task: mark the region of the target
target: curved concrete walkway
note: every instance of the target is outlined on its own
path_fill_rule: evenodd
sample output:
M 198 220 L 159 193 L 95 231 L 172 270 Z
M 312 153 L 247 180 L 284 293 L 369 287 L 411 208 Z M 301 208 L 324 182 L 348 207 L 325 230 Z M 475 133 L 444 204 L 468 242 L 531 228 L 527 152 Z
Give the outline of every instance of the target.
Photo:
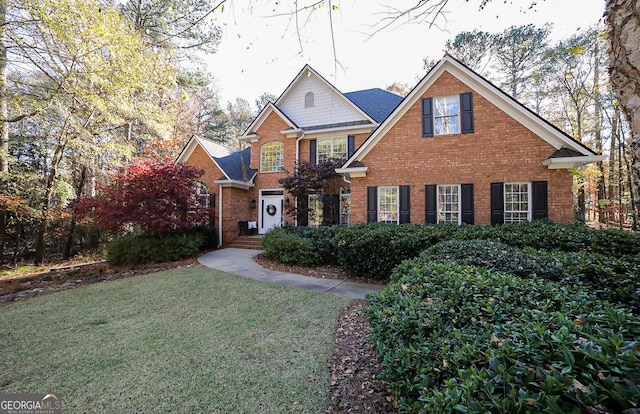
M 329 293 L 341 296 L 359 299 L 363 299 L 367 293 L 376 293 L 384 289 L 384 285 L 349 282 L 339 280 L 318 278 L 268 269 L 261 266 L 251 258 L 263 251 L 257 250 L 230 248 L 225 248 L 207 253 L 198 259 L 203 266 L 246 277 L 256 280 L 264 281 L 323 293 Z

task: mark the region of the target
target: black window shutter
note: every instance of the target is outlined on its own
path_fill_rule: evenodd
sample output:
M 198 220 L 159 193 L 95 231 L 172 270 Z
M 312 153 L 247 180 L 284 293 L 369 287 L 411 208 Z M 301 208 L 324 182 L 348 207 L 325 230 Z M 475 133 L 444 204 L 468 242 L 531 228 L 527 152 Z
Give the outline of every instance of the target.
M 355 150 L 355 136 L 351 135 L 349 135 L 348 138 L 348 150 L 347 157 L 349 157 L 349 158 L 354 154 Z
M 474 195 L 473 184 L 461 184 L 461 215 L 462 223 L 470 224 L 474 224 Z
M 434 135 L 433 128 L 433 119 L 432 102 L 432 98 L 423 98 L 422 101 L 422 133 L 423 137 L 431 137 Z
M 498 225 L 504 223 L 504 184 L 501 182 L 497 183 L 491 183 L 490 191 L 491 205 L 491 225 Z
M 377 201 L 378 203 L 377 196 L 377 187 L 373 186 L 367 188 L 367 223 L 378 222 Z
M 404 185 L 399 187 L 399 223 L 402 224 L 410 223 L 410 185 Z
M 472 93 L 471 92 L 467 93 L 460 94 L 461 110 L 461 118 L 462 134 L 474 133 L 473 110 L 473 104 Z
M 311 139 L 313 140 L 310 140 L 310 163 L 312 164 L 316 164 L 317 160 L 317 142 L 315 139 Z
M 305 195 L 297 198 L 297 226 L 308 226 L 308 195 Z
M 437 224 L 437 202 L 436 185 L 425 185 L 425 224 Z
M 532 184 L 532 220 L 540 219 L 544 219 L 548 218 L 548 200 L 547 181 L 533 181 Z

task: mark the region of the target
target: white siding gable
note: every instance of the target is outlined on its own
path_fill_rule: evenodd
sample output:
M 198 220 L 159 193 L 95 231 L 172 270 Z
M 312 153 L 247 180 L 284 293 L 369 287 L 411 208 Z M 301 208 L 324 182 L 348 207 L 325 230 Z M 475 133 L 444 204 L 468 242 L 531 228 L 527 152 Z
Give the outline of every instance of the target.
M 292 86 L 278 106 L 296 125 L 303 128 L 305 127 L 367 120 L 367 117 L 350 103 L 347 98 L 334 90 L 312 72 L 308 71 Z M 305 108 L 305 95 L 310 92 L 314 94 L 314 106 Z

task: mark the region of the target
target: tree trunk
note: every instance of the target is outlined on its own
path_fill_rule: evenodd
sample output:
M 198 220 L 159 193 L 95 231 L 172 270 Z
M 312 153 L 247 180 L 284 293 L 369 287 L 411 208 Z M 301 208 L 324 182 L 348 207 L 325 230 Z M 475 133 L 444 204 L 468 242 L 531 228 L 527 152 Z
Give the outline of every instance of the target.
M 8 119 L 7 90 L 7 54 L 5 34 L 6 28 L 6 16 L 7 0 L 0 0 L 0 119 L 0 174 L 8 173 L 9 169 L 8 161 L 9 147 L 9 135 L 7 117 Z M 7 232 L 6 220 L 9 213 L 4 209 L 0 211 L 0 263 L 4 263 L 4 249 Z M 6 186 L 4 177 L 0 177 L 0 192 L 4 193 L 6 190 Z
M 597 153 L 602 154 L 603 147 L 602 146 L 602 107 L 600 89 L 600 63 L 599 42 L 598 40 L 599 32 L 595 30 L 594 34 L 595 38 L 594 43 L 594 101 L 595 145 Z M 606 192 L 605 176 L 604 163 L 601 161 L 597 163 L 598 174 L 597 179 L 597 203 L 598 221 L 605 224 L 605 214 L 608 204 L 604 204 L 607 197 Z
M 63 252 L 63 259 L 65 260 L 69 259 L 71 255 L 71 251 L 73 244 L 76 227 L 76 217 L 73 211 L 71 211 L 69 229 L 65 241 Z M 76 199 L 81 197 L 83 188 L 85 184 L 87 175 L 87 166 L 82 166 L 76 189 Z
M 6 32 L 6 22 L 7 0 L 0 0 L 0 119 L 0 172 L 5 173 L 9 171 L 8 163 L 9 143 L 8 119 L 7 92 L 7 52 L 5 30 Z
M 607 17 L 606 15 L 610 46 L 609 69 L 612 88 L 630 125 L 631 137 L 630 151 L 631 159 L 631 172 L 633 183 L 634 224 L 637 222 L 637 214 L 640 209 L 640 71 L 640 21 L 640 3 L 636 0 L 607 0 L 606 5 Z
M 608 189 L 608 193 L 607 195 L 609 200 L 616 200 L 617 196 L 614 190 L 614 186 L 616 185 L 616 163 L 619 163 L 618 134 L 618 123 L 619 115 L 618 111 L 615 107 L 614 109 L 611 121 L 611 137 L 609 155 Z
M 42 210 L 42 216 L 37 226 L 36 236 L 34 264 L 38 266 L 42 264 L 44 258 L 46 229 L 47 229 L 49 221 L 49 209 L 58 166 L 63 156 L 66 145 L 66 141 L 60 141 L 53 156 L 43 199 Z

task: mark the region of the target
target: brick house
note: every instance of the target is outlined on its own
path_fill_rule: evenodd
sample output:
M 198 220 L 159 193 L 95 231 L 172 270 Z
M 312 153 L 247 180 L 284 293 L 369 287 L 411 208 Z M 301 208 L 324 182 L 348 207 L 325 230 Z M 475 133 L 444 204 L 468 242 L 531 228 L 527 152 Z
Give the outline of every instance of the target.
M 238 220 L 251 221 L 260 234 L 280 225 L 319 225 L 323 205 L 317 192 L 297 200 L 286 194 L 278 180 L 294 170 L 297 160 L 318 163 L 330 158 L 346 158 L 344 165 L 336 170 L 343 177 L 343 184 L 334 196 L 339 205 L 339 222 L 344 225 L 380 221 L 396 223 L 442 223 L 496 224 L 546 218 L 559 222 L 573 222 L 573 180 L 570 169 L 602 160 L 604 156 L 598 155 L 525 107 L 450 55 L 446 55 L 404 99 L 379 88 L 343 94 L 310 67 L 305 66 L 276 101 L 263 109 L 240 139 L 250 143 L 248 150 L 224 156 L 207 155 L 202 140 L 193 139 L 177 160 L 206 169 L 205 182 L 217 196 L 221 241 L 228 243 L 238 236 Z M 310 212 L 295 217 L 287 213 L 290 203 L 308 208 Z

